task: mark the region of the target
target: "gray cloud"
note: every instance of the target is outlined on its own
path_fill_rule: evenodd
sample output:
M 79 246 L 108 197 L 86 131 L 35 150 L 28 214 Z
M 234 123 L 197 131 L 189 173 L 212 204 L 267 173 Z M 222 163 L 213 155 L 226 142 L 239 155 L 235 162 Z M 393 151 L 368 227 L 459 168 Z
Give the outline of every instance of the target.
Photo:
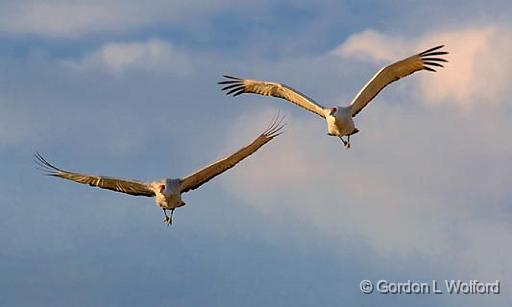
M 125 29 L 131 29 L 161 22 L 168 18 L 172 20 L 180 18 L 185 11 L 190 11 L 193 6 L 206 9 L 206 6 L 202 6 L 195 3 L 186 4 L 178 2 L 154 2 L 150 5 L 142 5 L 134 1 L 122 1 L 113 0 L 109 1 L 89 1 L 85 3 L 78 1 L 21 1 L 14 3 L 6 3 L 2 5 L 2 13 L 0 17 L 0 24 L 2 24 L 3 32 L 19 34 L 35 34 L 53 37 L 77 37 L 88 33 L 102 31 L 119 31 Z

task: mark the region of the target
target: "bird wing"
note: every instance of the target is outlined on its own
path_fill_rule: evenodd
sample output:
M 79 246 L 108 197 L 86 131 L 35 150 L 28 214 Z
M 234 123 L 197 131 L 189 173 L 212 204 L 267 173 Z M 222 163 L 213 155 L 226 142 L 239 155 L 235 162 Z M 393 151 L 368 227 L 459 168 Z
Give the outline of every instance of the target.
M 233 94 L 233 96 L 237 96 L 243 93 L 251 93 L 266 96 L 271 96 L 283 99 L 293 103 L 324 118 L 325 118 L 325 108 L 310 98 L 298 91 L 284 84 L 273 82 L 243 79 L 225 75 L 226 80 L 218 82 L 218 84 L 227 85 L 221 89 L 226 91 L 226 95 Z
M 97 176 L 65 171 L 54 166 L 47 161 L 37 152 L 34 160 L 38 167 L 48 175 L 58 177 L 79 183 L 110 190 L 137 196 L 144 196 L 151 197 L 156 195 L 151 186 L 147 183 L 131 180 L 127 180 L 101 176 Z
M 424 70 L 435 72 L 434 67 L 443 67 L 443 65 L 438 62 L 448 62 L 444 59 L 435 56 L 446 55 L 448 52 L 438 50 L 445 46 L 444 45 L 440 45 L 392 64 L 379 70 L 374 76 L 360 91 L 353 100 L 351 104 L 352 117 L 357 115 L 381 90 L 389 84 L 413 73 L 417 71 Z
M 255 152 L 264 145 L 282 133 L 282 129 L 284 126 L 283 119 L 277 116 L 272 122 L 268 129 L 258 136 L 253 142 L 234 153 L 188 176 L 183 178 L 181 182 L 181 192 L 187 192 L 196 189 L 213 178 L 230 169 L 238 163 Z

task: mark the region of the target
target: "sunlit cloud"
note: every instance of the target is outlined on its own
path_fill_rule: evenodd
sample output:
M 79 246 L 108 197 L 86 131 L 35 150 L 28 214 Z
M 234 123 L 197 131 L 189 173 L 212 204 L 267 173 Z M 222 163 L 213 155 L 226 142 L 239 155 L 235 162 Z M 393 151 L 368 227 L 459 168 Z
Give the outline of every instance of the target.
M 361 32 L 350 35 L 343 43 L 330 52 L 333 54 L 349 58 L 355 58 L 361 60 L 368 60 L 378 62 L 388 62 L 407 55 L 409 47 L 407 42 L 404 38 L 390 35 L 385 35 L 375 30 L 368 29 Z

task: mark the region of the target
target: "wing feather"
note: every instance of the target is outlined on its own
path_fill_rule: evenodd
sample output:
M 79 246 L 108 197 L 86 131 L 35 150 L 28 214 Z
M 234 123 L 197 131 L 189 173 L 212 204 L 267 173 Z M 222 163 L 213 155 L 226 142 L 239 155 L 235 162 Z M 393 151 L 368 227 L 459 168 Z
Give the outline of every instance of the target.
M 419 53 L 385 67 L 378 71 L 374 76 L 361 90 L 352 101 L 351 106 L 352 116 L 356 116 L 381 90 L 389 84 L 413 73 L 417 71 L 424 70 L 436 72 L 435 67 L 445 67 L 438 62 L 449 62 L 445 59 L 434 56 L 440 56 L 448 54 L 448 52 L 439 50 L 445 45 L 440 45 Z
M 156 195 L 149 184 L 140 181 L 120 179 L 111 177 L 97 176 L 90 175 L 66 171 L 58 168 L 48 162 L 43 156 L 36 152 L 34 161 L 40 170 L 44 172 L 48 175 L 58 177 L 79 183 L 110 190 L 137 196 L 144 196 L 151 197 Z
M 284 126 L 283 119 L 285 118 L 277 116 L 274 119 L 268 129 L 258 136 L 253 142 L 234 153 L 182 179 L 181 184 L 181 193 L 196 189 L 213 178 L 232 168 L 238 163 L 255 152 L 264 145 L 282 133 L 282 129 Z
M 226 75 L 224 75 L 225 80 L 217 83 L 221 85 L 227 85 L 221 89 L 226 92 L 226 95 L 238 96 L 244 93 L 251 93 L 266 96 L 271 96 L 283 99 L 293 103 L 300 107 L 301 107 L 322 117 L 325 118 L 325 108 L 306 95 L 284 84 L 273 82 L 253 80 L 243 79 Z

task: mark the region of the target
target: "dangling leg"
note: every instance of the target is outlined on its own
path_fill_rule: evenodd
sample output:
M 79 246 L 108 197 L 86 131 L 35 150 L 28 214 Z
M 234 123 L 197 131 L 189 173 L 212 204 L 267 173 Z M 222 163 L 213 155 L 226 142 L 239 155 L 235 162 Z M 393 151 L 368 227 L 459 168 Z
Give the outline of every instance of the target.
M 171 226 L 172 225 L 172 221 L 173 215 L 175 208 L 173 208 L 172 210 L 171 208 L 170 222 Z
M 350 135 L 348 135 L 347 140 L 347 145 L 346 143 L 347 149 L 347 150 L 351 147 L 350 142 Z
M 344 146 L 347 146 L 348 142 L 347 144 L 347 140 L 346 142 L 340 135 L 339 137 L 342 142 L 343 142 Z
M 164 222 L 169 225 L 171 222 L 171 217 L 168 216 L 165 208 L 163 208 L 164 214 L 165 215 Z

